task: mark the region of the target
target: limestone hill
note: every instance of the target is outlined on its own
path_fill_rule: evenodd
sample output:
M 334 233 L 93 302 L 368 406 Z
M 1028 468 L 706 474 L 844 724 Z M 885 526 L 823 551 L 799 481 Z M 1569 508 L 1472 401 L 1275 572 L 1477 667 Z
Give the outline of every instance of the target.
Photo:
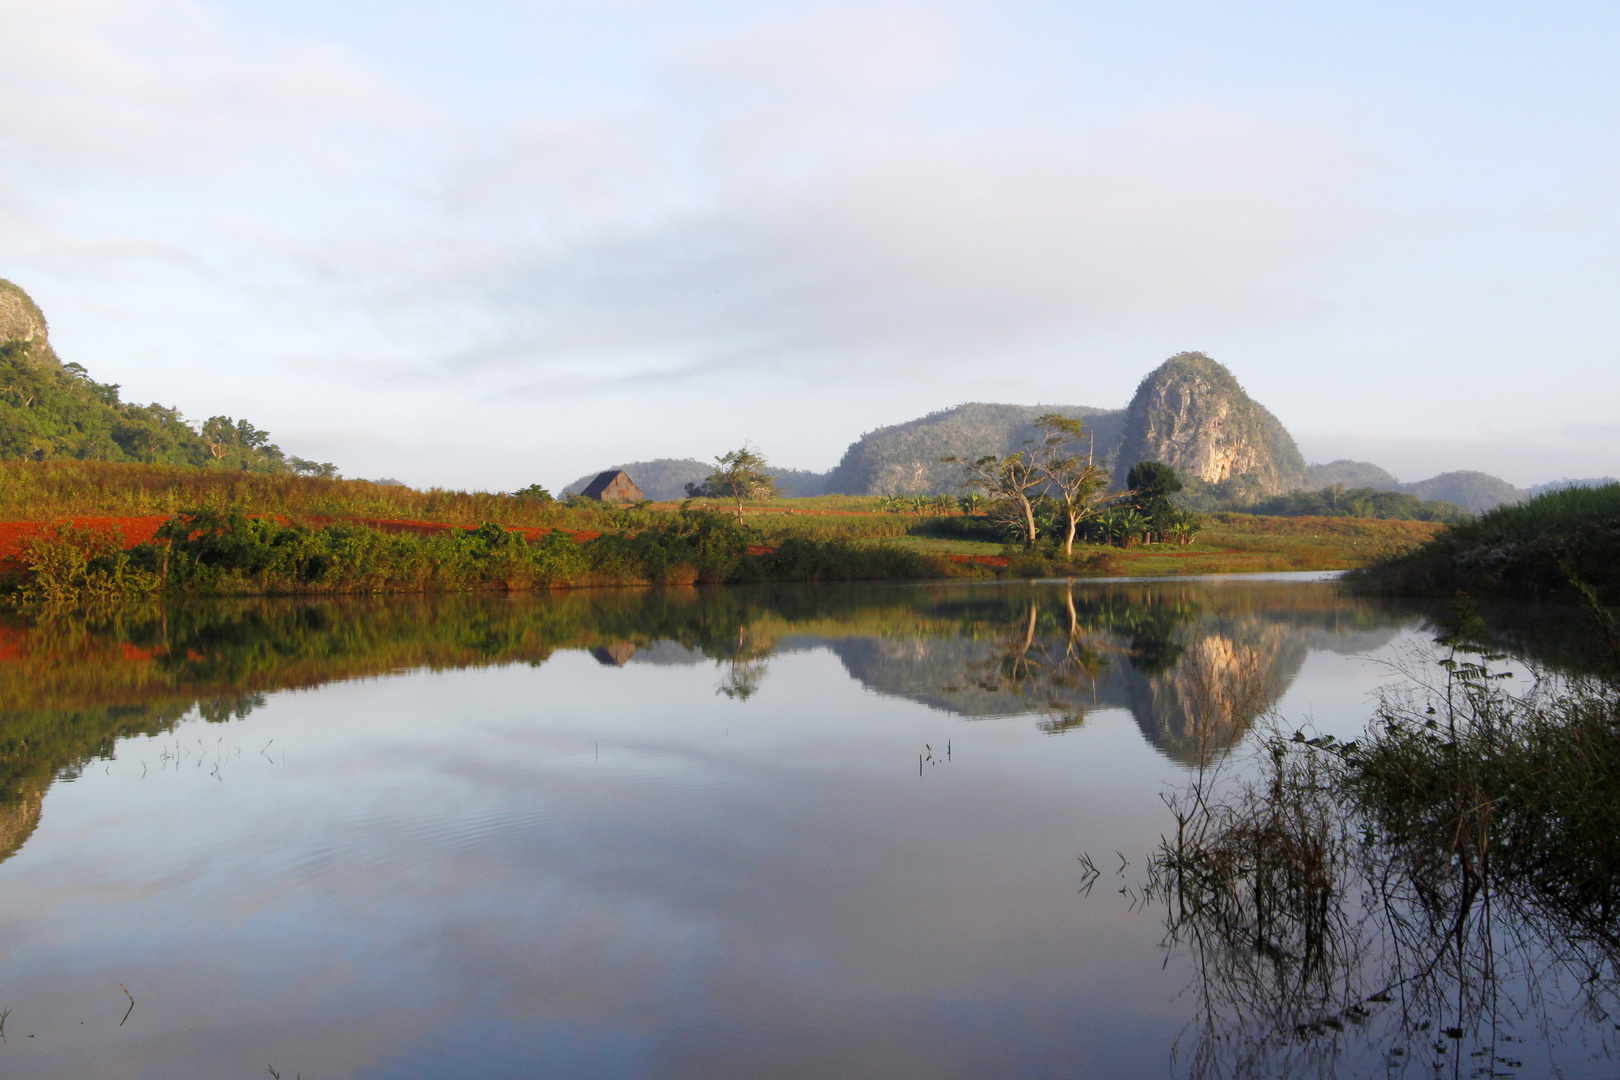
M 186 421 L 177 410 L 154 403 L 143 406 L 122 402 L 119 385 L 94 382 L 81 364 L 62 362 L 51 348 L 45 316 L 23 289 L 0 278 L 0 459 L 67 459 L 217 467 L 253 472 L 301 472 L 313 475 L 335 475 L 335 466 L 286 457 L 265 433 L 246 421 L 216 415 L 198 427 Z
M 1021 449 L 1025 441 L 1038 438 L 1033 421 L 1048 412 L 1081 419 L 1094 437 L 1098 456 L 1110 456 L 1120 439 L 1123 411 L 1073 406 L 967 403 L 914 420 L 868 432 L 847 449 L 841 461 L 828 475 L 828 492 L 874 495 L 952 493 L 961 490 L 962 466 L 944 463 L 939 459 L 952 455 L 970 460 L 987 454 L 1008 455 Z
M 1126 472 L 1139 461 L 1156 460 L 1173 466 L 1183 478 L 1231 489 L 1231 495 L 1249 498 L 1283 493 L 1304 486 L 1307 466 L 1294 441 L 1274 415 L 1253 400 L 1225 367 L 1201 353 L 1187 352 L 1170 358 L 1142 380 L 1127 410 L 1124 437 L 1115 465 L 1117 483 L 1123 485 Z

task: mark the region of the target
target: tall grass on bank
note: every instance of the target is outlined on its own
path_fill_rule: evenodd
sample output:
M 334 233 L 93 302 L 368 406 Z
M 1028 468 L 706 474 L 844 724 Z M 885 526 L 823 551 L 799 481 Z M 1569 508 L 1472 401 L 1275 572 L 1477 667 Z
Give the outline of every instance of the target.
M 1499 507 L 1470 522 L 1450 526 L 1421 548 L 1371 565 L 1348 579 L 1368 591 L 1407 596 L 1468 594 L 1475 597 L 1580 599 L 1576 581 L 1587 583 L 1606 604 L 1620 603 L 1620 483 L 1593 488 L 1573 487 L 1547 493 L 1520 504 Z
M 199 509 L 170 518 L 153 541 L 125 551 L 116 532 L 58 526 L 52 533 L 25 541 L 17 564 L 0 588 L 16 604 L 52 604 L 111 600 L 161 594 L 206 595 L 282 595 L 340 593 L 511 591 L 605 585 L 938 578 L 953 571 L 947 560 L 902 549 L 843 541 L 788 538 L 775 551 L 748 551 L 755 536 L 725 516 L 691 509 L 663 515 L 639 532 L 609 533 L 582 543 L 554 530 L 532 543 L 496 522 L 429 536 L 381 532 L 361 524 L 342 522 L 316 528 L 225 510 Z

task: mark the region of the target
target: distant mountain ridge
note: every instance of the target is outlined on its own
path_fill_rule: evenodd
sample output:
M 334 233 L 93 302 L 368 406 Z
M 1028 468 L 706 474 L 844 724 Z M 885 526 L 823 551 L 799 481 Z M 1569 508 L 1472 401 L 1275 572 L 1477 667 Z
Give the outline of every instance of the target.
M 1269 497 L 1336 486 L 1411 494 L 1423 500 L 1444 501 L 1476 514 L 1559 486 L 1596 481 L 1557 481 L 1525 492 L 1495 476 L 1475 471 L 1457 471 L 1406 484 L 1375 464 L 1344 459 L 1308 465 L 1293 438 L 1276 416 L 1249 395 L 1228 369 L 1203 353 L 1184 352 L 1170 358 L 1143 378 L 1126 409 L 969 402 L 862 434 L 827 473 L 790 469 L 775 469 L 783 495 L 923 495 L 961 492 L 962 467 L 940 459 L 1011 455 L 1039 436 L 1033 422 L 1046 412 L 1081 419 L 1090 438 L 1085 445 L 1112 466 L 1115 486 L 1123 486 L 1130 467 L 1142 460 L 1160 460 L 1175 467 L 1196 497 L 1207 505 L 1245 505 Z M 683 498 L 685 483 L 702 483 L 713 465 L 693 459 L 662 458 L 609 466 L 626 470 L 650 498 L 664 500 Z M 569 485 L 564 492 L 582 490 L 594 472 Z
M 952 455 L 970 460 L 989 454 L 1004 456 L 1020 450 L 1024 442 L 1039 437 L 1033 423 L 1043 414 L 1054 413 L 1081 420 L 1095 442 L 1098 456 L 1112 456 L 1124 431 L 1124 411 L 1065 405 L 1023 406 L 987 403 L 966 403 L 910 421 L 867 432 L 847 449 L 838 465 L 827 474 L 828 493 L 887 495 L 935 494 L 961 491 L 962 467 L 939 460 Z
M 1445 473 L 1418 482 L 1402 483 L 1384 469 L 1366 462 L 1339 460 L 1325 465 L 1313 464 L 1307 467 L 1307 488 L 1316 489 L 1342 484 L 1347 488 L 1366 488 L 1410 494 L 1422 499 L 1448 502 L 1474 513 L 1480 513 L 1500 505 L 1518 502 L 1562 484 L 1590 483 L 1594 481 L 1558 481 L 1523 491 L 1502 479 L 1482 472 L 1465 470 Z

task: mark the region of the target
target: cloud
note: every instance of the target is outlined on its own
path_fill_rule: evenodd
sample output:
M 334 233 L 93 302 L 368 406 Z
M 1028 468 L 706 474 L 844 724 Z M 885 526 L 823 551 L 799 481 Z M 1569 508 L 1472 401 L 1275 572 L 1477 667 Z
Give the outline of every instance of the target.
M 0 40 L 0 136 L 11 153 L 42 168 L 61 170 L 116 170 L 120 178 L 155 177 L 173 181 L 294 151 L 338 164 L 349 157 L 333 128 L 398 122 L 411 112 L 398 89 L 383 84 L 341 50 L 318 42 L 246 38 L 233 32 L 210 10 L 184 0 L 15 0 L 7 9 L 7 32 Z
M 484 170 L 481 195 L 444 207 L 445 233 L 427 242 L 456 244 L 457 287 L 475 284 L 487 302 L 493 335 L 457 348 L 447 372 L 482 366 L 540 371 L 598 352 L 613 373 L 626 355 L 644 355 L 659 378 L 675 367 L 824 365 L 852 356 L 902 365 L 924 354 L 937 363 L 973 362 L 1017 348 L 1161 317 L 1222 316 L 1266 306 L 1291 270 L 1341 233 L 1344 224 L 1291 192 L 1329 188 L 1347 158 L 1306 132 L 1201 112 L 1136 116 L 1080 146 L 1052 132 L 964 132 L 925 138 L 897 132 L 880 146 L 830 147 L 797 175 L 771 175 L 769 147 L 761 165 L 726 159 L 677 163 L 690 146 L 629 138 L 608 121 L 586 133 L 514 139 L 499 168 Z M 568 202 L 583 209 L 572 221 L 552 223 L 557 189 L 591 188 L 599 194 Z M 531 186 L 490 183 L 491 176 L 537 178 Z M 635 126 L 657 130 L 662 124 L 637 116 Z M 477 236 L 499 237 L 481 249 Z

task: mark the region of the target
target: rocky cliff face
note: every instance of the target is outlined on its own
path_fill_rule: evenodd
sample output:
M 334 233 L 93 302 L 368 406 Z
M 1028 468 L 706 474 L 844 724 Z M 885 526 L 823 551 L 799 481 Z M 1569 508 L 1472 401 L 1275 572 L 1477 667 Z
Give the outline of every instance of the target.
M 16 341 L 31 343 L 39 353 L 49 350 L 47 333 L 48 329 L 43 313 L 24 290 L 7 280 L 0 279 L 0 344 Z
M 1183 353 L 1169 359 L 1141 382 L 1126 412 L 1124 437 L 1116 462 L 1116 483 L 1123 485 L 1129 467 L 1144 460 L 1157 460 L 1173 466 L 1181 475 L 1208 483 L 1241 486 L 1247 496 L 1280 494 L 1304 485 L 1307 465 L 1290 435 L 1270 412 L 1251 399 L 1227 369 L 1202 353 Z

